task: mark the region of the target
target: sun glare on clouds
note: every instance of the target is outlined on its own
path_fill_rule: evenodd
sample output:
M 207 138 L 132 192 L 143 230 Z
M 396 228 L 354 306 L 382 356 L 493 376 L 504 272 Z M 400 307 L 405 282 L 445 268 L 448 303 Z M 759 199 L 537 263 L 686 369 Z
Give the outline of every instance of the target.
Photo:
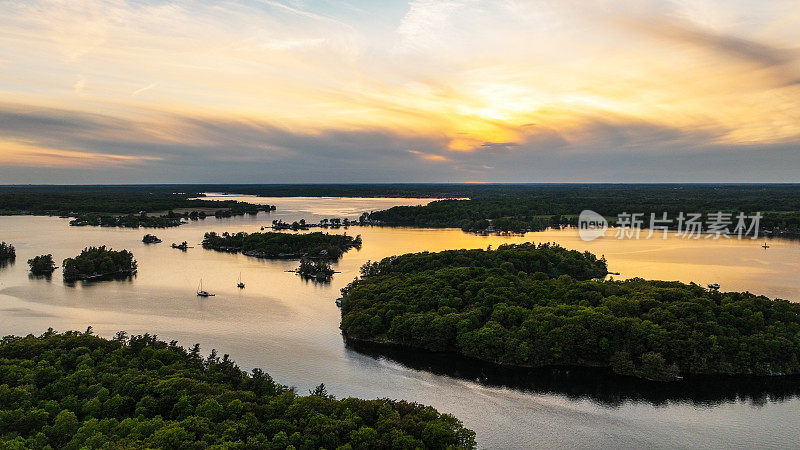
M 128 120 L 137 125 L 125 136 L 132 141 L 162 142 L 166 152 L 183 146 L 198 153 L 223 144 L 192 135 L 186 126 L 194 121 L 287 130 L 312 137 L 333 133 L 388 134 L 427 141 L 427 148 L 401 154 L 432 163 L 455 163 L 467 155 L 501 147 L 513 152 L 549 150 L 546 144 L 569 148 L 570 152 L 616 151 L 614 141 L 641 152 L 661 152 L 676 149 L 785 144 L 800 141 L 800 55 L 795 44 L 800 26 L 800 6 L 795 2 L 777 1 L 762 10 L 741 2 L 722 7 L 718 3 L 651 0 L 632 6 L 615 0 L 580 6 L 561 2 L 422 0 L 410 2 L 401 16 L 380 18 L 395 27 L 374 27 L 365 17 L 382 15 L 382 5 L 370 3 L 365 11 L 310 4 L 304 6 L 273 1 L 215 3 L 192 0 L 181 2 L 134 2 L 123 0 L 33 0 L 0 3 L 3 26 L 0 30 L 0 94 L 15 110 L 29 106 L 105 115 L 109 121 Z M 55 163 L 33 150 L 52 151 L 51 141 L 33 133 L 23 136 L 26 145 L 1 142 L 6 163 L 25 164 L 19 155 L 30 151 L 30 166 Z M 85 130 L 76 129 L 68 150 L 95 154 L 96 149 L 80 148 Z M 268 153 L 285 143 L 252 141 L 248 145 Z M 159 159 L 139 159 L 137 163 L 155 164 Z M 62 164 L 81 164 L 65 156 Z M 492 161 L 475 161 L 477 169 Z M 58 139 L 70 139 L 61 130 Z

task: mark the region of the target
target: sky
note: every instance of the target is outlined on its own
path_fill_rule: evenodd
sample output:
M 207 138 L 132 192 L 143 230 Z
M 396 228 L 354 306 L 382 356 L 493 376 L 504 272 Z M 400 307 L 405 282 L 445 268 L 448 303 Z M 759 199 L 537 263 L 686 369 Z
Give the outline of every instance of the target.
M 693 0 L 587 1 L 489 0 L 340 1 L 336 0 L 0 0 L 0 184 L 77 183 L 506 182 L 800 182 L 800 3 L 796 0 L 743 1 Z

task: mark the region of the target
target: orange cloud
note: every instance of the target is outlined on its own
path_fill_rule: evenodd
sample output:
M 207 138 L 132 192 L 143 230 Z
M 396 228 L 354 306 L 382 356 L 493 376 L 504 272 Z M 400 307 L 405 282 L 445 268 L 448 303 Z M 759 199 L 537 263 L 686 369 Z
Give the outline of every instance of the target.
M 115 167 L 141 164 L 151 161 L 158 161 L 163 159 L 159 157 L 123 155 L 96 153 L 49 148 L 31 143 L 8 141 L 0 141 L 0 165 L 28 167 L 32 166 L 55 167 L 63 168 L 72 167 L 95 168 Z
M 415 150 L 408 150 L 409 153 L 419 156 L 422 159 L 430 161 L 445 162 L 450 161 L 450 159 L 444 156 L 438 154 L 434 154 L 426 153 Z
M 683 2 L 666 11 L 613 0 L 590 6 L 568 2 L 468 1 L 412 2 L 406 12 L 386 20 L 398 26 L 381 26 L 340 12 L 316 11 L 310 6 L 288 7 L 280 2 L 226 2 L 224 6 L 199 1 L 142 3 L 119 0 L 31 0 L 24 2 L 0 2 L 3 101 L 102 115 L 140 124 L 139 137 L 154 144 L 226 145 L 166 123 L 162 118 L 174 116 L 268 124 L 312 135 L 333 130 L 352 132 L 380 129 L 437 143 L 437 147 L 413 154 L 426 161 L 445 162 L 460 158 L 457 152 L 488 152 L 503 146 L 512 153 L 518 144 L 557 134 L 562 143 L 579 152 L 608 131 L 597 123 L 615 124 L 642 123 L 683 131 L 700 145 L 744 146 L 800 142 L 800 68 L 796 43 L 800 37 L 800 7 L 795 0 L 773 0 L 768 11 L 742 3 L 719 5 L 707 1 Z M 100 164 L 141 164 L 110 154 L 104 159 L 88 149 L 56 150 L 44 144 L 35 157 L 28 142 L 29 164 L 64 164 L 79 158 L 56 152 L 84 152 Z M 620 139 L 642 137 L 635 129 L 620 131 Z M 24 162 L 19 156 L 0 156 L 4 161 Z M 647 149 L 651 141 L 631 142 Z M 381 9 L 380 1 L 363 7 Z

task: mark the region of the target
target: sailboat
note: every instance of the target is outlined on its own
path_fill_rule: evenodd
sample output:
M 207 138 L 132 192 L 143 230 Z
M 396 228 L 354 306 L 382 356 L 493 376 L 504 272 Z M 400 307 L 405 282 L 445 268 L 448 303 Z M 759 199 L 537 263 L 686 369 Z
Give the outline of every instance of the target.
M 239 275 L 239 280 L 237 286 L 238 288 L 243 289 L 245 286 L 241 279 L 241 271 Z
M 761 246 L 765 249 L 769 248 L 769 246 L 766 242 Z
M 216 295 L 207 291 L 203 290 L 202 285 L 202 279 L 200 279 L 200 282 L 197 293 L 197 296 L 203 297 L 207 297 L 214 296 Z

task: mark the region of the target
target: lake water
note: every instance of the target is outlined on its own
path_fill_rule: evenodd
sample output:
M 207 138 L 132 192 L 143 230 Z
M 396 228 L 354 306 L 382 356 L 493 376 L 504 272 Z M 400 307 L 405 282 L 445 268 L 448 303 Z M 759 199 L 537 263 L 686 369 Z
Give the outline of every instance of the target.
M 323 381 L 335 396 L 384 397 L 416 401 L 456 415 L 477 434 L 479 445 L 484 448 L 625 447 L 797 447 L 800 443 L 800 383 L 795 379 L 709 379 L 670 385 L 633 381 L 596 371 L 579 370 L 499 372 L 491 368 L 433 355 L 413 355 L 345 347 L 338 327 L 340 315 L 334 303 L 342 287 L 354 278 L 363 262 L 406 252 L 485 247 L 518 242 L 557 242 L 566 247 L 606 255 L 611 272 L 620 272 L 619 278 L 637 277 L 721 284 L 723 290 L 744 290 L 800 302 L 800 242 L 773 238 L 765 251 L 761 241 L 654 239 L 643 241 L 617 240 L 610 236 L 590 242 L 580 241 L 575 230 L 557 230 L 512 237 L 471 235 L 454 229 L 424 229 L 360 227 L 330 231 L 363 235 L 363 248 L 346 253 L 335 266 L 339 272 L 330 284 L 314 284 L 285 271 L 296 268 L 297 261 L 271 261 L 201 249 L 199 244 L 205 231 L 255 232 L 275 219 L 317 221 L 324 217 L 357 217 L 361 212 L 429 201 L 410 199 L 269 198 L 233 197 L 244 200 L 278 205 L 276 212 L 226 219 L 209 218 L 171 229 L 139 230 L 68 226 L 68 219 L 22 216 L 0 218 L 0 238 L 17 246 L 17 263 L 0 269 L 0 334 L 40 334 L 48 328 L 84 330 L 90 325 L 103 337 L 124 329 L 131 334 L 152 333 L 185 346 L 200 343 L 205 354 L 213 348 L 230 355 L 243 368 L 263 367 L 279 382 L 294 386 L 302 393 Z M 29 278 L 26 261 L 37 254 L 52 253 L 56 262 L 76 255 L 88 244 L 132 250 L 140 268 L 135 279 L 63 285 L 59 269 L 51 279 Z M 140 240 L 147 231 L 161 237 L 163 244 L 145 245 Z M 217 296 L 203 299 L 194 294 L 201 277 L 205 288 Z M 193 247 L 184 252 L 170 248 L 169 243 L 187 240 Z M 240 273 L 247 287 L 241 291 L 235 286 Z

